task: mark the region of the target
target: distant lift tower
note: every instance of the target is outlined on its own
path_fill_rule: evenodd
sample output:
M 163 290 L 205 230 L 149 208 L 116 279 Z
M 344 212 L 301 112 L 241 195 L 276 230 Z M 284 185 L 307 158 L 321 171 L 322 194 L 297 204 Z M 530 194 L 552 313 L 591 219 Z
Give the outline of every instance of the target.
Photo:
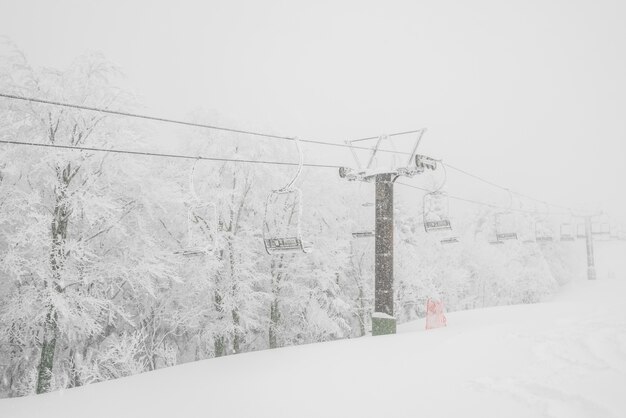
M 399 138 L 406 151 L 397 150 L 390 136 L 384 135 L 377 138 L 374 147 L 354 146 L 358 142 L 371 141 L 371 139 L 362 140 L 346 141 L 350 148 L 356 164 L 356 168 L 343 167 L 339 169 L 339 177 L 352 181 L 375 182 L 375 310 L 372 316 L 372 335 L 394 334 L 396 330 L 396 320 L 394 316 L 393 235 L 394 226 L 393 213 L 393 184 L 401 176 L 412 177 L 422 173 L 426 170 L 435 170 L 437 165 L 434 159 L 416 153 L 425 129 L 412 132 L 409 141 L 406 136 Z M 411 146 L 407 151 L 406 145 Z M 366 165 L 361 163 L 367 161 Z

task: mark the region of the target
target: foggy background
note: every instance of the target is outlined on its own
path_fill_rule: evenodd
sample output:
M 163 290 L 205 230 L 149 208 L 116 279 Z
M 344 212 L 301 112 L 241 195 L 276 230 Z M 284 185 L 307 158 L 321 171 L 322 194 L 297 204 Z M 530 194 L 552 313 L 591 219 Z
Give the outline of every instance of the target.
M 144 113 L 183 119 L 199 107 L 214 112 L 216 120 L 205 121 L 243 129 L 260 128 L 277 134 L 332 141 L 428 127 L 420 151 L 536 198 L 577 208 L 602 209 L 625 222 L 626 200 L 621 192 L 626 172 L 623 162 L 625 153 L 626 69 L 626 4 L 622 1 L 385 1 L 88 1 L 0 0 L 0 35 L 6 35 L 23 51 L 34 66 L 67 67 L 81 53 L 97 50 L 121 67 L 128 87 L 138 94 Z M 468 197 L 488 196 L 494 203 L 507 204 L 507 194 L 449 174 L 449 191 Z M 305 145 L 305 159 L 309 162 L 351 162 L 347 150 Z M 155 149 L 167 144 L 166 130 L 155 128 Z

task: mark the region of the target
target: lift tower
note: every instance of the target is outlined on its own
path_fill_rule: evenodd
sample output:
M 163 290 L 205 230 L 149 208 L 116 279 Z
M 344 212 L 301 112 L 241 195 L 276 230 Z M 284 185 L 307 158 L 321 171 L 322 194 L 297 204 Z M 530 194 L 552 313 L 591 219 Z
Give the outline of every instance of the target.
M 394 182 L 400 177 L 413 177 L 427 170 L 435 170 L 437 166 L 436 161 L 428 157 L 416 154 L 417 148 L 426 129 L 422 129 L 411 133 L 417 134 L 409 152 L 400 152 L 393 149 L 384 149 L 385 144 L 393 148 L 393 144 L 387 134 L 376 138 L 376 145 L 372 148 L 361 146 L 356 147 L 355 143 L 372 139 L 346 141 L 350 148 L 356 164 L 356 168 L 343 167 L 339 169 L 339 177 L 352 181 L 375 182 L 375 295 L 374 311 L 372 318 L 372 335 L 392 334 L 396 332 L 396 320 L 394 316 L 394 286 L 393 263 L 394 248 L 393 189 Z M 359 155 L 363 156 L 365 150 L 367 164 L 362 164 Z

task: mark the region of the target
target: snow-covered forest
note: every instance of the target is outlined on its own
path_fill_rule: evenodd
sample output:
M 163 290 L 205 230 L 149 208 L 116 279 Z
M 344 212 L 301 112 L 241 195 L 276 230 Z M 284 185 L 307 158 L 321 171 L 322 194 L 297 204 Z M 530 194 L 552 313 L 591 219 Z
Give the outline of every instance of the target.
M 352 232 L 373 228 L 373 208 L 362 204 L 372 200 L 373 185 L 339 180 L 336 169 L 316 170 L 314 175 L 302 176 L 297 185 L 303 192 L 302 232 L 315 246 L 310 254 L 267 255 L 261 233 L 267 194 L 287 183 L 295 168 L 117 154 L 4 144 L 0 146 L 0 397 L 14 397 L 80 386 L 197 360 L 272 348 L 363 336 L 371 330 L 374 282 L 373 238 L 354 238 Z M 396 202 L 395 312 L 399 323 L 424 316 L 427 298 L 443 299 L 448 311 L 542 301 L 566 282 L 585 273 L 584 244 L 580 241 L 524 244 L 520 241 L 491 246 L 488 237 L 496 209 L 471 206 L 454 220 L 460 242 L 447 246 L 425 233 L 419 208 Z M 1 99 L 0 104 L 0 140 L 113 149 L 154 150 L 159 126 L 126 118 L 75 109 Z M 68 69 L 34 68 L 17 48 L 10 47 L 0 57 L 0 88 L 3 92 L 116 110 L 139 111 L 143 103 L 118 83 L 120 70 L 98 54 L 81 56 Z M 187 155 L 216 155 L 226 158 L 254 158 L 297 159 L 296 149 L 279 141 L 252 141 L 242 134 L 188 128 L 173 129 L 160 149 Z M 180 254 L 189 242 L 188 213 L 199 202 L 211 204 L 212 227 L 200 230 L 201 240 L 210 250 L 205 257 L 186 257 Z M 205 121 L 213 116 L 201 110 L 188 115 L 189 121 Z

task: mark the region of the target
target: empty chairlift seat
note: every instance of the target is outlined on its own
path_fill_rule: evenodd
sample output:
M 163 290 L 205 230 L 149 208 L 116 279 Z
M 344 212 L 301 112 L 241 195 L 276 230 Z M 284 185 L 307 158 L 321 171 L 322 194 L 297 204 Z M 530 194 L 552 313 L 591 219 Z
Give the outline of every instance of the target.
M 546 220 L 542 220 L 537 222 L 535 227 L 536 229 L 536 242 L 550 242 L 554 241 L 554 232 L 551 224 Z
M 602 240 L 610 240 L 611 230 L 609 222 L 602 217 L 601 219 L 592 223 L 592 233 L 597 239 Z
M 311 251 L 312 247 L 311 243 L 304 241 L 301 232 L 302 196 L 301 190 L 293 186 L 302 171 L 303 163 L 303 157 L 298 138 L 293 138 L 298 151 L 299 159 L 298 169 L 293 177 L 286 186 L 280 189 L 274 190 L 269 194 L 266 202 L 265 213 L 262 232 L 264 245 L 267 253 L 271 255 L 298 252 L 307 253 Z
M 276 190 L 271 192 L 267 199 L 266 206 L 263 229 L 263 237 L 265 248 L 268 254 L 272 254 L 294 252 L 301 252 L 306 253 L 311 251 L 312 247 L 310 243 L 303 240 L 300 228 L 302 205 L 301 191 L 296 188 L 288 190 Z
M 600 228 L 601 234 L 607 237 L 609 237 L 611 234 L 611 228 L 609 223 L 608 222 L 604 222 L 600 224 Z
M 424 227 L 426 232 L 430 232 L 446 230 L 451 230 L 452 228 L 449 216 L 449 205 L 447 196 L 441 192 L 433 192 L 425 195 L 423 199 L 423 211 Z
M 560 226 L 560 240 L 563 241 L 574 241 L 576 238 L 574 227 L 574 224 L 573 224 L 569 222 L 565 222 L 567 223 L 562 223 Z
M 215 205 L 210 203 L 197 204 L 189 208 L 187 216 L 187 241 L 185 247 L 176 253 L 186 256 L 201 256 L 209 254 L 215 247 L 215 238 L 217 230 L 217 218 Z
M 352 232 L 353 239 L 354 238 L 370 238 L 375 236 L 375 232 L 370 230 L 366 231 L 358 231 Z
M 502 212 L 495 215 L 495 223 L 496 241 L 501 242 L 508 240 L 518 240 L 518 235 L 516 217 L 514 213 L 510 212 Z
M 196 166 L 199 160 L 196 160 L 192 166 L 189 178 L 189 184 L 192 201 L 189 206 L 187 213 L 187 235 L 185 245 L 181 250 L 176 251 L 174 253 L 188 257 L 194 257 L 207 255 L 215 250 L 218 225 L 218 221 L 217 212 L 215 204 L 203 200 L 197 195 L 194 184 L 194 177 Z
M 453 244 L 459 241 L 452 231 L 452 226 L 449 213 L 449 201 L 447 195 L 442 192 L 437 191 L 426 194 L 423 199 L 423 216 L 424 228 L 427 233 L 435 233 L 439 235 L 441 244 Z
M 535 231 L 535 219 L 529 214 L 525 214 L 521 216 L 519 240 L 526 244 L 531 244 L 536 242 Z

